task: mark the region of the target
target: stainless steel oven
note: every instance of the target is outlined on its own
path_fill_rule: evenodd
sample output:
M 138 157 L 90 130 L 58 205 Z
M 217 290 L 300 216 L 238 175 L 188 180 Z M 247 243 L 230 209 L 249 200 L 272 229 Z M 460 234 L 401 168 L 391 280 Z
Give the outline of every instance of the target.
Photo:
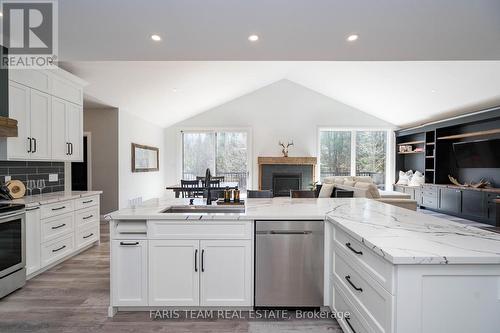
M 25 230 L 25 214 L 24 205 L 8 204 L 0 204 L 0 298 L 23 286 L 26 278 L 25 265 L 26 261 Z

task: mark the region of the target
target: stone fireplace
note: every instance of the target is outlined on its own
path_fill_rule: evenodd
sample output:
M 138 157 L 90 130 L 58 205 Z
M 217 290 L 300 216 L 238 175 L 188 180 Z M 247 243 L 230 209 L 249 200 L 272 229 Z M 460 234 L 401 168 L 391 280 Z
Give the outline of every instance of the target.
M 312 157 L 258 157 L 259 171 L 259 190 L 272 190 L 274 196 L 289 196 L 290 190 L 297 190 L 308 189 L 310 184 L 314 181 L 315 177 L 316 158 Z

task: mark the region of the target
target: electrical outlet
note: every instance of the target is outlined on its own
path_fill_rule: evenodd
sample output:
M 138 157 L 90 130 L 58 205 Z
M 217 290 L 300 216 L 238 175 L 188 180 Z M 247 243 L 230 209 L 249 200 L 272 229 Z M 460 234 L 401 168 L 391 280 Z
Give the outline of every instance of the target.
M 49 174 L 49 182 L 57 182 L 58 180 L 58 174 Z
M 4 181 L 7 182 L 11 180 L 11 176 L 9 174 L 7 177 L 6 175 Z

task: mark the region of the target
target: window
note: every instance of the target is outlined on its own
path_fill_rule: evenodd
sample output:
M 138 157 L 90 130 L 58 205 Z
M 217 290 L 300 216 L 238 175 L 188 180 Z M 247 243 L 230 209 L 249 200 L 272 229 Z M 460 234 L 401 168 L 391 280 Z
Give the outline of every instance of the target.
M 385 189 L 386 176 L 387 154 L 387 144 L 388 130 L 325 130 L 321 129 L 319 135 L 320 163 L 320 181 L 329 176 L 370 176 L 375 184 L 381 189 Z
M 197 176 L 204 176 L 207 168 L 210 168 L 213 176 L 223 176 L 225 182 L 237 182 L 239 187 L 243 190 L 246 190 L 248 178 L 248 164 L 247 133 L 236 131 L 222 131 L 218 132 L 212 131 L 195 131 L 191 132 L 182 132 L 182 146 L 183 151 L 182 166 L 182 179 L 196 179 Z

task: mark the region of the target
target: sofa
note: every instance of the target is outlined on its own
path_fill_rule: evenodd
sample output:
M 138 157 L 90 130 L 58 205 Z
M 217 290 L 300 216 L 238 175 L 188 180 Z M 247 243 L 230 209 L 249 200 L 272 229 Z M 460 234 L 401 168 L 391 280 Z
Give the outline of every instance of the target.
M 333 176 L 324 178 L 323 184 L 334 184 L 335 188 L 336 188 L 348 191 L 353 191 L 353 198 L 367 198 L 415 211 L 417 208 L 417 202 L 411 199 L 410 195 L 393 191 L 383 191 L 378 189 L 369 176 Z

